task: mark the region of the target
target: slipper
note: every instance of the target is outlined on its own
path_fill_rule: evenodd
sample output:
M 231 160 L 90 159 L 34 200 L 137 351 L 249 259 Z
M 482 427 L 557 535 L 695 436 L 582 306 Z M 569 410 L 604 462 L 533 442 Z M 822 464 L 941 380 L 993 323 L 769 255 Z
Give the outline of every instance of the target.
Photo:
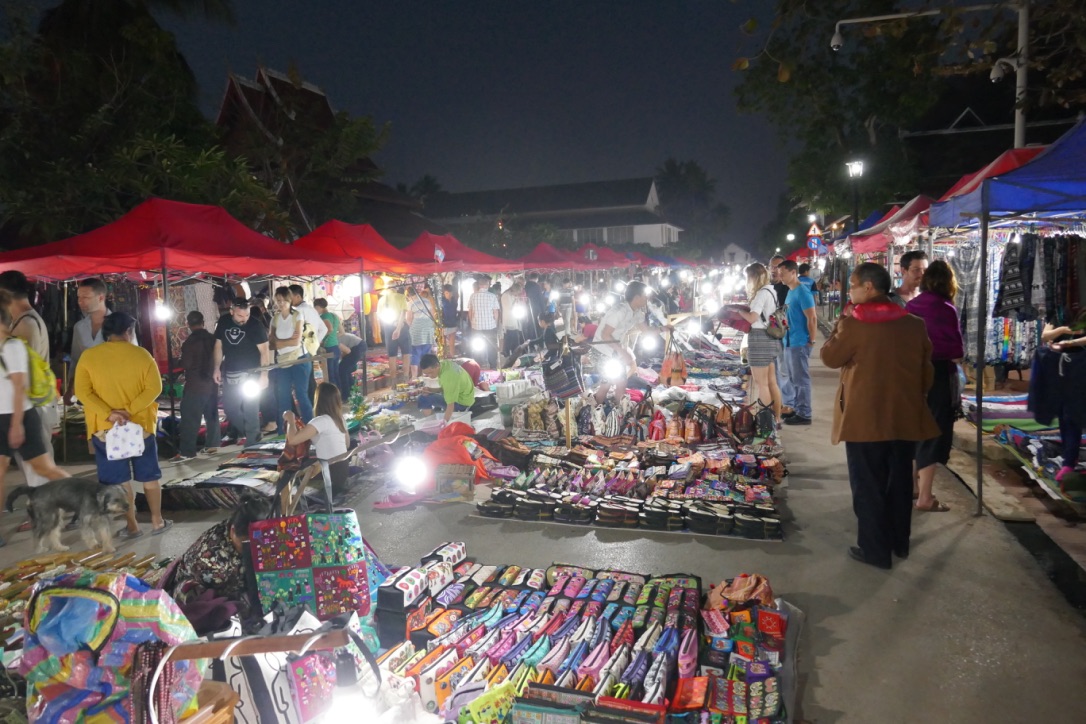
M 920 512 L 946 512 L 950 510 L 949 506 L 945 505 L 936 498 L 932 498 L 932 503 L 930 507 L 913 506 Z
M 151 535 L 153 536 L 157 536 L 161 535 L 170 529 L 173 525 L 173 521 L 168 519 L 164 519 L 162 527 L 152 530 Z
M 420 494 L 410 495 L 403 493 L 393 493 L 384 500 L 374 503 L 372 507 L 376 510 L 391 509 L 406 507 L 417 503 L 423 496 Z
M 117 532 L 114 537 L 123 540 L 133 540 L 142 537 L 145 532 L 141 529 L 136 532 L 130 532 L 127 528 L 123 528 Z

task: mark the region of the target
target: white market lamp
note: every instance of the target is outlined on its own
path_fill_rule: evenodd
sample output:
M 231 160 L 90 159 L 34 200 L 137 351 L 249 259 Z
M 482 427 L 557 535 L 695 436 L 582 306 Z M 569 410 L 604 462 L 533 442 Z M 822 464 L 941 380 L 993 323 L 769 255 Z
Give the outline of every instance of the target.
M 858 178 L 862 177 L 864 170 L 864 165 L 863 161 L 856 160 L 858 161 L 851 161 L 846 163 L 847 170 L 850 178 Z

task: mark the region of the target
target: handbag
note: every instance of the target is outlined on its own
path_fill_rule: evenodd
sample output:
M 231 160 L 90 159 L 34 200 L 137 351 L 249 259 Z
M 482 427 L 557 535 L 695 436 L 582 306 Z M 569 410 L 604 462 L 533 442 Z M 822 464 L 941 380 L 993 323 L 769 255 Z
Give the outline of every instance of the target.
M 560 399 L 566 399 L 584 393 L 584 384 L 580 361 L 576 355 L 566 346 L 561 350 L 547 356 L 542 363 L 544 382 L 547 391 L 554 397 Z
M 777 340 L 783 339 L 787 335 L 788 325 L 787 315 L 788 307 L 786 304 L 777 307 L 768 317 L 763 313 L 761 314 L 762 318 L 766 325 L 765 330 L 766 334 L 772 339 Z M 759 292 L 765 290 L 764 286 Z
M 665 385 L 672 386 L 677 386 L 685 384 L 688 376 L 685 361 L 680 351 L 674 350 L 670 336 L 669 335 L 667 346 L 660 372 L 660 382 Z
M 144 453 L 145 447 L 144 442 L 145 434 L 142 426 L 131 421 L 124 423 L 114 423 L 113 427 L 105 433 L 105 442 L 107 459 L 113 461 L 122 460 L 139 457 Z

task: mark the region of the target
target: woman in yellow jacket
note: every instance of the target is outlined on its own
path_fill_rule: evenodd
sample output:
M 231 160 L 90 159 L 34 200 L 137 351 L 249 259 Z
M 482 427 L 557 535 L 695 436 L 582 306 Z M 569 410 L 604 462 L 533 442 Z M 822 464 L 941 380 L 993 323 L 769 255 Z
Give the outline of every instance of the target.
M 88 433 L 95 452 L 99 481 L 105 485 L 126 485 L 130 506 L 127 516 L 127 529 L 118 535 L 122 538 L 133 539 L 143 534 L 135 518 L 134 494 L 128 481 L 134 479 L 142 484 L 152 517 L 152 535 L 159 535 L 172 527 L 172 522 L 161 517 L 161 473 L 155 436 L 158 406 L 156 401 L 163 388 L 158 367 L 150 353 L 133 343 L 135 320 L 124 312 L 114 312 L 105 317 L 102 327 L 105 342 L 85 351 L 76 370 L 75 393 L 84 408 Z M 144 452 L 139 456 L 121 460 L 108 460 L 104 435 L 117 423 L 132 422 L 141 426 L 144 434 Z

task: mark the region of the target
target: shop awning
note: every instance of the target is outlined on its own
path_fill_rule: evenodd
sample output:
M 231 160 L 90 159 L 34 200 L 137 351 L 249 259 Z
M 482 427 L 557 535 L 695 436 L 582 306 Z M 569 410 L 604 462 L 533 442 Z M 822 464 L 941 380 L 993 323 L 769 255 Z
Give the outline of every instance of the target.
M 980 186 L 983 181 L 1012 171 L 1035 159 L 1045 150 L 1043 146 L 1006 150 L 993 161 L 967 178 L 963 177 L 940 201 L 932 206 L 930 214 L 930 226 L 951 228 L 966 223 L 980 214 Z M 1081 157 L 1077 163 L 1082 163 Z
M 911 200 L 891 215 L 868 229 L 849 235 L 852 253 L 876 253 L 884 251 L 892 244 L 902 245 L 911 240 L 926 219 L 922 218 L 931 206 L 933 199 L 924 195 L 919 195 Z
M 1086 121 L 1082 121 L 1031 161 L 1016 170 L 990 180 L 989 209 L 994 212 L 1008 214 L 1031 212 L 1056 212 L 1069 213 L 1086 211 Z
M 417 239 L 402 250 L 404 255 L 423 264 L 436 261 L 435 271 L 499 272 L 521 270 L 524 265 L 519 261 L 508 260 L 469 248 L 451 235 L 435 235 L 425 231 Z
M 366 272 L 415 273 L 425 273 L 433 270 L 433 264 L 422 264 L 411 261 L 399 250 L 390 244 L 369 224 L 354 225 L 332 220 L 295 241 L 292 247 L 330 256 L 340 256 L 344 258 L 345 274 L 359 271 L 358 264 L 351 265 L 350 260 L 358 260 Z
M 30 277 L 55 281 L 113 273 L 160 272 L 164 267 L 171 272 L 241 276 L 263 275 L 306 276 L 344 273 L 345 262 L 342 256 L 328 256 L 315 252 L 303 252 L 251 230 L 220 207 L 185 203 L 154 198 L 142 203 L 117 220 L 95 230 L 60 241 L 0 254 L 0 271 L 18 269 Z
M 567 252 L 560 250 L 545 242 L 541 242 L 527 254 L 517 260 L 527 269 L 535 268 L 554 269 L 573 269 L 584 268 L 582 262 L 574 256 L 574 252 Z

